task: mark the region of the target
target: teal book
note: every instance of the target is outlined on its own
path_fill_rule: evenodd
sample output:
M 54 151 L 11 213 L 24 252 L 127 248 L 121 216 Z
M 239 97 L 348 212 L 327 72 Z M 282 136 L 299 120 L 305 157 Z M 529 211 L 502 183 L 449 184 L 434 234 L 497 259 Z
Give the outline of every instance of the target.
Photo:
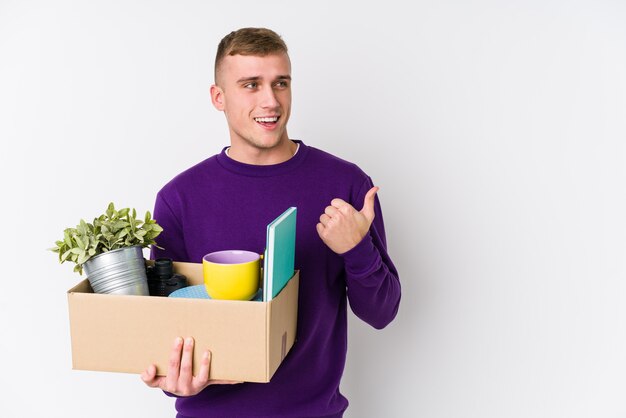
M 294 273 L 295 253 L 296 223 L 297 207 L 291 207 L 267 225 L 266 247 L 264 255 L 263 292 L 263 301 L 271 301 L 282 290 Z

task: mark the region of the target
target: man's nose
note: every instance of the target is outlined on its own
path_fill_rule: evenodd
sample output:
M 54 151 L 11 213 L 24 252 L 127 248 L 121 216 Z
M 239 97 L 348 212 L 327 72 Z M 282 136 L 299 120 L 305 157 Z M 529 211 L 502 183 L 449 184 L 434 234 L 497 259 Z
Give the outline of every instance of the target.
M 266 86 L 262 91 L 262 95 L 261 106 L 264 108 L 275 108 L 279 107 L 279 103 L 276 97 L 274 89 L 270 86 Z

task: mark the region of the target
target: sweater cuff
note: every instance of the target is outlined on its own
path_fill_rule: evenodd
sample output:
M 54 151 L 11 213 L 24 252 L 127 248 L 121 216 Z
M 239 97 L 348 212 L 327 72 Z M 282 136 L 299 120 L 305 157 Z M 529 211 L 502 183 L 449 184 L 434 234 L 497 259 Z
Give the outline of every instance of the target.
M 380 262 L 381 258 L 379 253 L 373 243 L 369 231 L 362 240 L 353 248 L 341 255 L 344 259 L 346 270 L 353 275 L 358 276 L 364 276 L 370 274 Z

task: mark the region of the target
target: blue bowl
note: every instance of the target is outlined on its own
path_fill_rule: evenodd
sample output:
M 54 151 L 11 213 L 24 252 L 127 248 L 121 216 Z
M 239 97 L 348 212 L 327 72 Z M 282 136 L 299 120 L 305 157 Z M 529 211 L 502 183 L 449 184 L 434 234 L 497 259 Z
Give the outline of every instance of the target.
M 177 290 L 171 293 L 167 297 L 182 298 L 211 299 L 207 292 L 204 284 L 199 285 L 189 286 Z M 251 300 L 252 301 L 262 301 L 262 289 L 259 290 Z

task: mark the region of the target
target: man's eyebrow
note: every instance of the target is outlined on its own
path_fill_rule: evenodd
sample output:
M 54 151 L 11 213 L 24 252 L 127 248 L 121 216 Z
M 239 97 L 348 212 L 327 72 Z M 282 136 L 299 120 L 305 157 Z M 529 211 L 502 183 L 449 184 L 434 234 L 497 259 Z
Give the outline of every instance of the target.
M 259 76 L 253 76 L 249 77 L 244 77 L 237 80 L 237 83 L 241 83 L 260 80 L 262 78 Z M 280 75 L 275 78 L 278 80 L 291 80 L 291 76 L 289 75 Z
M 241 79 L 237 80 L 237 83 L 239 83 L 251 81 L 256 81 L 260 79 L 262 77 L 256 76 L 252 76 L 250 77 L 239 78 Z

